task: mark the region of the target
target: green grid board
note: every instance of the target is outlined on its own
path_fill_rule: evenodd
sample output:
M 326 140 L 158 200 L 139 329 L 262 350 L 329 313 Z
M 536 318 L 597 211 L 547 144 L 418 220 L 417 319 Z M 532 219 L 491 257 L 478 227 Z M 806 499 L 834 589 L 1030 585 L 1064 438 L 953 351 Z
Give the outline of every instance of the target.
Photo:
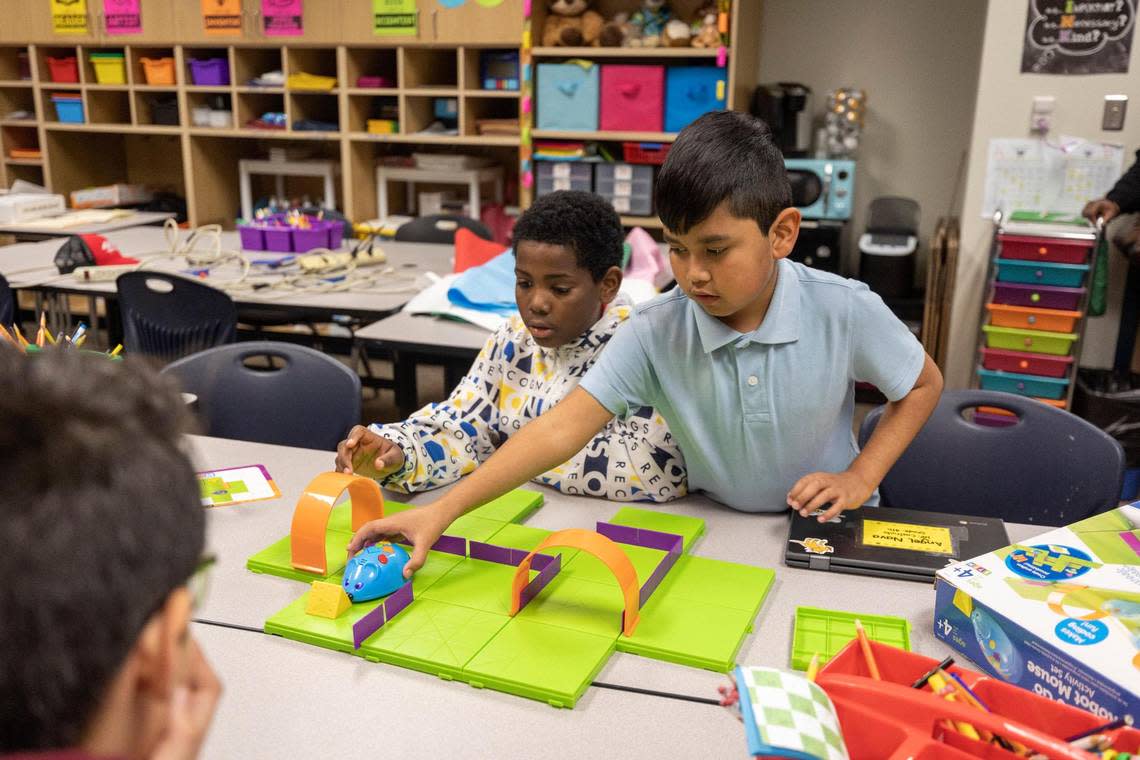
M 820 667 L 829 661 L 856 636 L 854 622 L 857 618 L 863 626 L 868 638 L 910 652 L 910 623 L 901 617 L 856 613 L 809 607 L 796 607 L 791 657 L 791 667 L 796 670 L 807 670 L 813 655 L 818 654 Z
M 704 533 L 705 523 L 702 519 L 631 507 L 623 507 L 608 522 L 619 525 L 652 530 L 679 535 L 684 538 L 683 549 L 684 553 L 690 551 L 694 542 Z

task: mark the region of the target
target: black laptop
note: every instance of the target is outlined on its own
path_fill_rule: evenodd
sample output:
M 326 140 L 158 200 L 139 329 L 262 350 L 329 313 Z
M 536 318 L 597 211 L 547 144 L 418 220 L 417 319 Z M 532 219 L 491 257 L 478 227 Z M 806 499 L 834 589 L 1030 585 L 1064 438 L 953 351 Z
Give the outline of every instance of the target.
M 827 523 L 820 523 L 815 516 L 805 518 L 793 511 L 785 551 L 785 564 L 794 567 L 931 582 L 938 570 L 949 564 L 978 556 L 1008 546 L 1010 542 L 1003 521 L 997 519 L 900 509 L 867 507 L 843 513 Z

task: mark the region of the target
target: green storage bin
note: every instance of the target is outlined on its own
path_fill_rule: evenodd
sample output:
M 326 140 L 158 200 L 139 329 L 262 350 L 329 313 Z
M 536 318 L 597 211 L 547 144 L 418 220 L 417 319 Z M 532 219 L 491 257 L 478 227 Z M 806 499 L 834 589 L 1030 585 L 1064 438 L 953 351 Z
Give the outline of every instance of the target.
M 981 327 L 986 335 L 986 347 L 1064 356 L 1069 354 L 1078 336 L 1074 333 L 1061 333 L 1015 328 L 996 327 L 991 325 Z

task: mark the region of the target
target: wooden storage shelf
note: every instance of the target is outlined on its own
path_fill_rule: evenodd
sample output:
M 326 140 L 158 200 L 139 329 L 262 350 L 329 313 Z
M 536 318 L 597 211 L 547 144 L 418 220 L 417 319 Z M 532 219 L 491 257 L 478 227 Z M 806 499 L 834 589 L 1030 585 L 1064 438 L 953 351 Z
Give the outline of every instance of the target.
M 248 86 L 250 81 L 270 71 L 284 71 L 284 52 L 282 47 L 235 47 L 233 51 L 233 68 L 234 74 L 233 83 L 242 89 Z
M 677 133 L 656 132 L 640 132 L 551 130 L 543 130 L 535 129 L 532 133 L 535 139 L 555 139 L 578 140 L 605 141 L 658 142 L 672 142 L 677 138 Z
M 4 163 L 10 166 L 43 166 L 43 159 L 37 159 L 4 158 Z
M 128 85 L 124 84 L 120 85 L 108 84 L 104 85 L 100 84 L 88 84 L 83 86 L 83 89 L 90 91 L 107 91 L 112 92 L 116 91 L 127 92 L 132 88 Z
M 0 119 L 0 126 L 7 127 L 11 127 L 29 129 L 38 129 L 38 123 L 36 120 L 28 119 Z
M 353 96 L 361 95 L 380 96 L 395 96 L 403 92 L 398 88 L 364 88 L 352 87 L 345 90 L 346 94 Z
M 636 226 L 653 229 L 663 229 L 663 225 L 660 219 L 656 216 L 638 216 L 620 215 L 622 226 Z
M 132 121 L 131 114 L 130 95 L 126 88 L 102 91 L 88 91 L 86 98 L 86 118 L 89 123 L 96 124 L 130 125 Z
M 644 48 L 610 47 L 534 47 L 531 54 L 537 58 L 581 58 L 591 60 L 601 58 L 616 58 L 653 60 L 665 58 L 676 59 L 680 58 L 699 59 L 717 58 L 716 48 L 670 47 Z
M 405 88 L 400 91 L 403 94 L 413 96 L 438 97 L 456 97 L 460 94 L 458 88 L 454 86 L 422 86 L 411 88 Z
M 247 85 L 243 86 L 238 86 L 233 89 L 238 93 L 253 93 L 276 94 L 284 94 L 287 90 L 282 86 L 252 86 Z
M 473 97 L 484 98 L 516 99 L 520 98 L 521 93 L 516 90 L 494 90 L 472 89 L 467 89 L 462 91 L 462 95 L 469 98 Z
M 399 86 L 407 90 L 416 90 L 441 87 L 459 90 L 459 63 L 460 51 L 455 48 L 421 48 L 401 47 Z
M 230 86 L 186 85 L 183 89 L 190 93 L 205 93 L 228 94 L 232 92 L 234 88 Z
M 9 88 L 25 88 L 30 89 L 35 86 L 34 82 L 27 80 L 0 80 L 0 87 Z

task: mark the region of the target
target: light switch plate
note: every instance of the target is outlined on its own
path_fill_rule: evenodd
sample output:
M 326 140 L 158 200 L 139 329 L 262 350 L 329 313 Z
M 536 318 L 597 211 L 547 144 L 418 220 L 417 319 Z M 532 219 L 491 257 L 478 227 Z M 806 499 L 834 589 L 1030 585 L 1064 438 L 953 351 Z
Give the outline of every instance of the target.
M 1102 129 L 1106 131 L 1119 131 L 1123 129 L 1128 98 L 1126 95 L 1105 95 L 1104 108 L 1102 123 Z

